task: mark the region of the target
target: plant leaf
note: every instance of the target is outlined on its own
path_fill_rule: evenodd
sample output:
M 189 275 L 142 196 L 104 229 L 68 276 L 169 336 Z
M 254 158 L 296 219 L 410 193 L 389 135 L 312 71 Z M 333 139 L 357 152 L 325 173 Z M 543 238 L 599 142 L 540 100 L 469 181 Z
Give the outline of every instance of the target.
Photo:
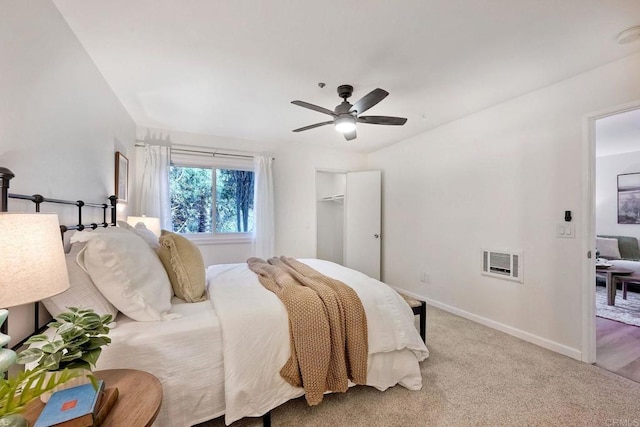
M 58 334 L 62 335 L 63 334 L 72 329 L 76 327 L 73 324 L 69 323 L 64 323 L 59 326 L 57 330 Z
M 64 312 L 59 314 L 56 318 L 56 320 L 63 322 L 68 322 L 73 323 L 76 318 L 77 317 L 75 313 L 69 312 Z
M 76 351 L 72 353 L 67 353 L 61 356 L 60 362 L 67 362 L 75 359 L 79 359 L 83 357 L 83 352 L 79 350 Z
M 65 348 L 65 344 L 63 340 L 58 340 L 54 341 L 51 341 L 41 347 L 41 350 L 45 353 L 47 353 L 52 354 L 57 352 L 64 348 Z
M 41 349 L 37 348 L 29 348 L 19 353 L 16 360 L 18 364 L 24 364 L 36 361 L 40 359 L 44 353 Z
M 81 359 L 76 359 L 66 364 L 65 368 L 77 370 L 91 370 L 91 367 L 89 363 Z
M 84 353 L 81 358 L 83 360 L 87 362 L 93 366 L 95 366 L 98 359 L 100 355 L 102 350 L 101 348 L 97 348 Z
M 49 337 L 45 334 L 38 334 L 30 337 L 24 344 L 30 344 L 38 342 L 48 341 L 49 339 Z
M 95 390 L 97 391 L 99 388 L 99 383 L 97 378 L 93 375 L 88 375 L 87 377 L 89 378 L 94 389 Z
M 100 336 L 102 337 L 94 337 L 90 339 L 88 343 L 85 347 L 88 350 L 92 350 L 98 348 L 99 348 L 110 343 L 111 339 L 110 338 L 105 336 Z
M 59 369 L 60 362 L 62 355 L 61 353 L 50 354 L 46 355 L 39 361 L 39 365 L 48 371 L 53 371 Z

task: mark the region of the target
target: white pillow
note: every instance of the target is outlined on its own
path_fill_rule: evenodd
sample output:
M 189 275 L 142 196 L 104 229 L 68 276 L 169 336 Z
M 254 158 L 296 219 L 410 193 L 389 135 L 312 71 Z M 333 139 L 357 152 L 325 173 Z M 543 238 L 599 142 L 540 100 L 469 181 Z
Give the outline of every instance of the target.
M 133 227 L 125 221 L 119 220 L 117 222 L 118 227 L 123 228 L 121 229 L 131 230 Z
M 50 314 L 55 317 L 61 313 L 67 311 L 67 307 L 91 308 L 99 315 L 111 314 L 115 320 L 118 311 L 100 292 L 96 287 L 91 278 L 78 264 L 76 259 L 81 250 L 85 247 L 85 243 L 76 243 L 71 246 L 71 250 L 65 256 L 69 277 L 70 287 L 67 291 L 49 298 L 42 300 L 42 302 Z
M 619 249 L 618 240 L 614 238 L 604 238 L 596 237 L 596 248 L 599 253 L 599 256 L 604 258 L 611 259 L 620 259 L 621 255 Z
M 149 230 L 143 222 L 139 222 L 133 227 L 125 221 L 117 221 L 118 225 L 123 228 L 130 231 L 143 238 L 152 249 L 157 250 L 160 246 L 159 241 L 159 237 L 154 234 L 151 230 Z
M 136 321 L 146 321 L 169 320 L 181 316 L 169 313 L 171 306 L 172 288 L 163 266 L 155 253 L 142 238 L 128 231 L 124 230 L 120 232 L 102 233 L 88 232 L 76 237 L 88 241 L 85 249 L 79 253 L 78 262 L 89 274 L 99 290 L 119 311 Z

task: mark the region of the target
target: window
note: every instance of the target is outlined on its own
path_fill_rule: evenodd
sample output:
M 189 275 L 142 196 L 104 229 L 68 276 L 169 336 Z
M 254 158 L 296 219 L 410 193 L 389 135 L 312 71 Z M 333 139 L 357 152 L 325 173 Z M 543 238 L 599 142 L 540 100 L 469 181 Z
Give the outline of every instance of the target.
M 170 167 L 169 178 L 171 205 L 171 216 L 173 231 L 177 233 L 192 234 L 201 237 L 247 237 L 253 230 L 254 215 L 253 200 L 254 174 L 252 170 L 252 166 L 246 165 L 242 168 L 236 165 L 232 168 L 228 166 L 199 166 L 175 162 Z
M 254 173 L 250 171 L 223 169 L 216 169 L 216 177 L 215 181 L 216 195 L 216 232 L 220 233 L 237 232 L 253 232 L 253 226 Z

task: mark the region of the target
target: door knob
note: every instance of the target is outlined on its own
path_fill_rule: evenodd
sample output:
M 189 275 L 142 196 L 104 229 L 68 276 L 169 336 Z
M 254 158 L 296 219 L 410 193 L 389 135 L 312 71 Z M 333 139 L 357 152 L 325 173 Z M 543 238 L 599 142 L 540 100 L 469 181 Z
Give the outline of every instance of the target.
M 374 238 L 378 239 L 380 237 L 379 234 L 374 234 Z

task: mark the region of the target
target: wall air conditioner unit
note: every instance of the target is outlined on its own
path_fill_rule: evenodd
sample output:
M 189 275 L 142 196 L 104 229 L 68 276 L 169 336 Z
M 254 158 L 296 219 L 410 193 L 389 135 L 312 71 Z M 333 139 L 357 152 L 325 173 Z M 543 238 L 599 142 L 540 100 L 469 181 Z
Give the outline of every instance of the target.
M 523 257 L 522 252 L 516 252 L 482 249 L 482 274 L 488 276 L 514 281 L 523 283 Z

